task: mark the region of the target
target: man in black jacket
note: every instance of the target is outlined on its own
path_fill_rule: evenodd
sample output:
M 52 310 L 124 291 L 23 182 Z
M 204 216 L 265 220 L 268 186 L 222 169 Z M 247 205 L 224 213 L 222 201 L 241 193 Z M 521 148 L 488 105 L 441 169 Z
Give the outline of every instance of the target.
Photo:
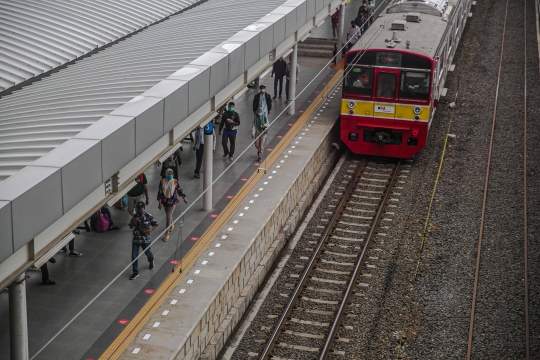
M 235 144 L 237 132 L 237 128 L 240 124 L 240 117 L 238 113 L 234 110 L 235 104 L 231 101 L 228 105 L 227 111 L 223 113 L 218 135 L 221 135 L 223 128 L 225 127 L 222 138 L 222 144 L 224 151 L 223 159 L 229 156 L 229 160 L 233 160 L 235 148 Z M 230 140 L 230 148 L 229 150 L 228 143 Z
M 260 86 L 260 91 L 259 93 L 255 95 L 253 102 L 253 112 L 255 116 L 256 114 L 258 109 L 260 108 L 267 117 L 270 113 L 272 106 L 272 100 L 271 96 L 267 93 L 266 92 L 266 86 L 262 83 Z
M 275 72 L 274 87 L 274 95 L 273 99 L 276 99 L 278 95 L 278 90 L 277 92 L 278 85 L 278 81 L 279 83 L 279 98 L 280 100 L 282 96 L 283 82 L 283 78 L 286 74 L 287 68 L 287 64 L 281 56 L 273 65 L 272 74 L 271 72 L 271 77 L 273 77 Z

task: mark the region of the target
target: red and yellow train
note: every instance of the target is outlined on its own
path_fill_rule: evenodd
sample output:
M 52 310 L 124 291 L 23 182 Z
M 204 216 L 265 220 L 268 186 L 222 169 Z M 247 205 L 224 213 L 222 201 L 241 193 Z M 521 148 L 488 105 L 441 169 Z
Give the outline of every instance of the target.
M 342 98 L 340 130 L 341 139 L 353 153 L 400 158 L 410 158 L 425 146 L 434 116 L 455 51 L 469 15 L 472 0 L 394 0 L 364 33 L 360 39 L 346 54 Z

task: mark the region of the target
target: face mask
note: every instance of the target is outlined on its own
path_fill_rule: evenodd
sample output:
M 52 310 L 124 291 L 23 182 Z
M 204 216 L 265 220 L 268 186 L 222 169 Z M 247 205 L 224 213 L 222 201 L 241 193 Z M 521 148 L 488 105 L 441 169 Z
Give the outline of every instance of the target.
M 234 107 L 229 107 L 228 111 L 229 110 L 231 112 L 235 111 L 234 110 Z
M 262 112 L 257 112 L 257 115 L 261 116 L 262 114 Z
M 168 175 L 166 176 L 168 180 L 173 180 L 173 175 Z
M 143 210 L 139 210 L 141 209 L 137 210 L 137 215 L 141 217 L 144 215 L 144 214 Z
M 261 93 L 265 93 L 265 89 L 261 89 L 260 91 Z

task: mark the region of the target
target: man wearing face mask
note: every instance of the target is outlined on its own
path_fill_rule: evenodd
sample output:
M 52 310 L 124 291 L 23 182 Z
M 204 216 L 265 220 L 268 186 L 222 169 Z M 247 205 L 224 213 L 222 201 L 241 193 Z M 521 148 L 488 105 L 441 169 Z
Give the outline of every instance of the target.
M 130 278 L 130 280 L 134 280 L 139 276 L 138 265 L 138 260 L 134 260 L 139 256 L 139 249 L 141 247 L 146 254 L 149 264 L 149 269 L 151 270 L 155 268 L 154 260 L 154 256 L 150 248 L 151 239 L 150 238 L 150 233 L 156 229 L 158 225 L 157 222 L 151 214 L 145 212 L 145 203 L 141 201 L 136 204 L 136 214 L 132 218 L 129 224 L 130 229 L 133 229 L 132 254 L 133 268 L 133 273 Z
M 263 83 L 260 86 L 260 91 L 259 93 L 255 95 L 253 102 L 253 111 L 254 115 L 256 115 L 258 109 L 262 109 L 263 114 L 268 117 L 271 111 L 272 105 L 272 97 L 267 93 L 266 92 L 266 87 Z
M 223 129 L 222 144 L 224 151 L 223 159 L 229 156 L 229 160 L 233 160 L 235 149 L 235 144 L 237 132 L 237 128 L 240 124 L 240 117 L 238 113 L 234 110 L 235 104 L 231 101 L 228 105 L 228 109 L 223 113 L 218 135 L 221 135 Z M 228 144 L 230 141 L 230 150 Z

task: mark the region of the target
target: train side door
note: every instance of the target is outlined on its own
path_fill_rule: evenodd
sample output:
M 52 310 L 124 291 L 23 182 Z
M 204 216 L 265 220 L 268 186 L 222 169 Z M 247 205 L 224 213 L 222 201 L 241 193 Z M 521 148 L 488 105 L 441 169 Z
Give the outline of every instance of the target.
M 374 117 L 381 121 L 381 123 L 394 124 L 396 106 L 395 105 L 397 97 L 399 70 L 389 69 L 376 69 L 376 83 L 374 109 Z

